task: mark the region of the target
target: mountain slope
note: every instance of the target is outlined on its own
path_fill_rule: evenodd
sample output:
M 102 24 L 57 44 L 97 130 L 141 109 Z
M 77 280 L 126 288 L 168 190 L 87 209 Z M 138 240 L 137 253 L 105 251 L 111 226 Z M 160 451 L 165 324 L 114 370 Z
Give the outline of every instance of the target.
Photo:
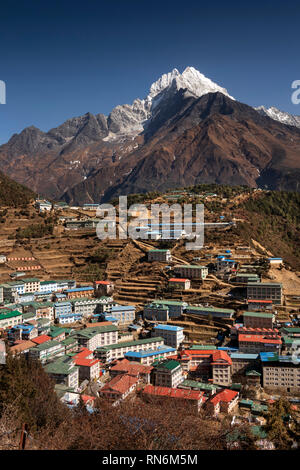
M 145 131 L 145 144 L 123 159 L 113 168 L 107 185 L 106 182 L 107 168 L 98 170 L 86 180 L 73 188 L 64 195 L 65 200 L 84 202 L 87 190 L 94 200 L 99 200 L 99 190 L 106 189 L 102 199 L 107 200 L 120 194 L 158 190 L 164 190 L 178 186 L 187 186 L 201 183 L 240 184 L 256 187 L 259 180 L 260 186 L 269 185 L 269 171 L 277 172 L 280 179 L 279 186 L 288 189 L 297 189 L 296 181 L 291 185 L 290 174 L 296 174 L 299 168 L 300 130 L 285 126 L 269 118 L 261 115 L 251 107 L 232 100 L 221 93 L 211 93 L 195 99 L 188 96 L 181 89 L 173 100 L 174 115 L 165 113 L 163 119 L 153 119 L 152 125 L 153 131 L 149 137 Z M 111 184 L 112 178 L 116 179 L 115 184 Z
M 164 75 L 151 85 L 148 95 L 143 99 L 137 99 L 131 104 L 116 106 L 107 117 L 102 114 L 94 115 L 90 113 L 71 119 L 46 133 L 32 126 L 13 136 L 8 143 L 0 147 L 0 163 L 2 171 L 17 181 L 50 198 L 57 199 L 62 198 L 70 202 L 78 203 L 105 200 L 120 193 L 152 190 L 157 188 L 164 189 L 175 185 L 194 184 L 201 182 L 219 182 L 231 184 L 246 184 L 254 187 L 258 185 L 276 189 L 298 190 L 300 169 L 299 156 L 299 128 L 281 123 L 279 114 L 254 108 L 238 102 L 228 94 L 227 90 L 219 86 L 192 67 L 188 67 L 181 73 L 176 69 Z
M 6 206 L 11 207 L 17 207 L 22 206 L 27 204 L 36 196 L 34 192 L 20 184 L 12 180 L 6 176 L 0 171 L 0 207 Z

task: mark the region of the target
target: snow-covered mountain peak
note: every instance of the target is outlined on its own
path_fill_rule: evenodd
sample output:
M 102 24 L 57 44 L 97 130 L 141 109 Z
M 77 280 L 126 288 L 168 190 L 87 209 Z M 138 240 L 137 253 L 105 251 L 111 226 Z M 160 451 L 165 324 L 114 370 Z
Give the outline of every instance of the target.
M 193 67 L 186 67 L 186 69 L 181 73 L 175 68 L 170 72 L 163 75 L 151 85 L 149 93 L 145 99 L 141 100 L 138 98 L 130 105 L 127 104 L 119 106 L 113 109 L 108 118 L 108 123 L 110 132 L 106 140 L 117 140 L 119 135 L 122 139 L 126 135 L 134 136 L 142 132 L 149 121 L 157 112 L 162 101 L 166 102 L 172 99 L 173 94 L 182 89 L 186 89 L 192 96 L 199 97 L 208 93 L 220 92 L 233 99 L 228 93 L 226 89 L 221 87 L 205 76 Z
M 258 106 L 260 107 L 255 108 L 259 113 L 263 115 L 268 116 L 274 120 L 278 121 L 284 124 L 289 125 L 300 128 L 300 116 L 295 116 L 286 112 L 282 111 L 275 107 L 274 106 L 267 108 L 263 106 Z

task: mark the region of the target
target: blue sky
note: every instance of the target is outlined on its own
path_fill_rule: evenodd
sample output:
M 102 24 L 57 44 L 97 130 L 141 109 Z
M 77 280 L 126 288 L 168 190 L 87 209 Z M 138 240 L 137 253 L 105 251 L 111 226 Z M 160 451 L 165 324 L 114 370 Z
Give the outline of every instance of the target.
M 7 105 L 0 105 L 0 143 L 6 142 L 14 132 L 19 132 L 26 126 L 34 125 L 46 131 L 60 124 L 67 119 L 87 112 L 108 114 L 115 105 L 132 102 L 135 97 L 145 97 L 152 82 L 175 67 L 182 71 L 187 66 L 193 66 L 225 88 L 237 99 L 254 106 L 262 104 L 269 106 L 274 105 L 285 111 L 300 115 L 300 106 L 291 103 L 291 83 L 300 78 L 300 59 L 299 36 L 300 5 L 293 1 L 252 1 L 246 6 L 240 1 L 215 1 L 124 0 L 104 1 L 100 0 L 64 1 L 11 1 L 1 5 L 0 30 L 0 80 L 5 80 L 7 87 Z

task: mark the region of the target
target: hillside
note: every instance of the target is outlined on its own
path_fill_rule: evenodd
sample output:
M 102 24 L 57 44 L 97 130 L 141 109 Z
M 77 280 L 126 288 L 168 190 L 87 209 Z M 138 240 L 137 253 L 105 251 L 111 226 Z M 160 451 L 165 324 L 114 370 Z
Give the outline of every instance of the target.
M 25 206 L 35 197 L 35 193 L 28 188 L 14 181 L 0 172 L 0 207 L 6 206 L 9 207 L 16 207 Z

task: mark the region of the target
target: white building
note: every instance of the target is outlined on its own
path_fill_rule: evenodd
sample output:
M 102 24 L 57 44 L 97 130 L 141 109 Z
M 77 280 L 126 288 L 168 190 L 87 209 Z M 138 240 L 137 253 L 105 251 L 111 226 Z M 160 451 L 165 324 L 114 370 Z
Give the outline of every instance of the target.
M 160 325 L 155 326 L 152 331 L 152 337 L 161 337 L 163 338 L 166 345 L 173 347 L 177 349 L 184 340 L 184 335 L 183 328 L 178 326 L 168 325 L 158 324 Z
M 171 253 L 169 249 L 153 249 L 148 251 L 148 261 L 154 261 L 167 262 L 171 261 L 172 257 L 171 258 Z
M 196 265 L 176 265 L 174 268 L 174 272 L 182 278 L 195 279 L 202 279 L 202 280 L 206 278 L 208 274 L 208 269 L 206 266 Z

